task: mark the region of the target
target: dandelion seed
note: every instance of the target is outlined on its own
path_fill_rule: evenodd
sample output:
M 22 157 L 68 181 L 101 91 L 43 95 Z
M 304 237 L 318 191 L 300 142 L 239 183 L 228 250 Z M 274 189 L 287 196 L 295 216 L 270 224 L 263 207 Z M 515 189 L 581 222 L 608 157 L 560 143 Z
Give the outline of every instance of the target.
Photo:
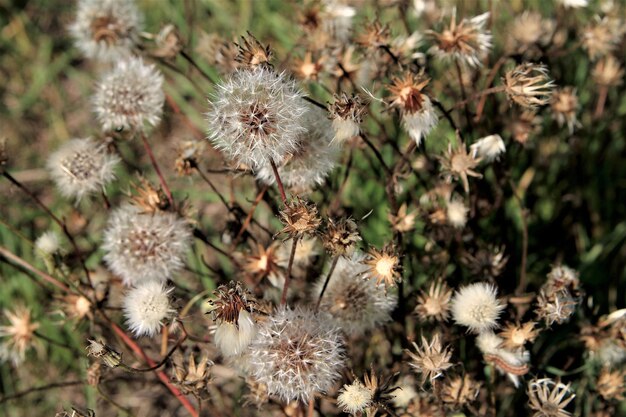
M 359 335 L 380 325 L 390 320 L 390 315 L 397 303 L 397 296 L 393 293 L 387 293 L 385 287 L 377 285 L 374 280 L 370 278 L 368 273 L 369 269 L 364 263 L 365 255 L 356 251 L 350 258 L 340 258 L 337 263 L 320 303 L 320 311 L 328 312 L 332 317 L 332 321 L 348 334 Z M 317 281 L 313 292 L 314 298 L 318 297 L 326 280 L 326 275 L 322 275 Z
M 162 86 L 163 82 L 163 77 L 159 70 L 152 64 L 145 64 L 141 58 L 130 58 L 118 61 L 114 69 L 103 76 L 97 85 L 93 100 L 93 104 L 97 119 L 101 126 L 103 131 L 107 132 L 125 130 L 129 130 L 133 132 L 141 132 L 146 130 L 146 126 L 154 127 L 161 121 L 165 97 Z
M 131 57 L 133 48 L 138 44 L 143 18 L 133 0 L 79 0 L 77 13 L 74 22 L 68 27 L 76 45 L 87 58 L 105 62 L 113 62 Z
M 497 292 L 496 288 L 490 284 L 481 282 L 468 285 L 463 287 L 457 291 L 452 300 L 451 305 L 453 318 L 457 324 L 465 326 L 471 331 L 477 333 L 483 331 L 492 329 L 498 326 L 497 320 L 505 306 L 496 298 Z
M 470 146 L 471 151 L 473 156 L 487 162 L 491 162 L 498 159 L 500 155 L 506 151 L 506 147 L 504 142 L 500 135 L 495 134 L 484 137 L 480 139 Z
M 238 70 L 225 81 L 217 85 L 217 91 L 210 103 L 211 108 L 207 116 L 209 131 L 209 139 L 229 160 L 250 166 L 255 169 L 270 165 L 270 161 L 280 164 L 288 157 L 297 151 L 302 135 L 306 133 L 306 129 L 303 125 L 303 118 L 308 108 L 294 82 L 288 79 L 284 73 L 278 73 L 271 69 L 262 66 L 252 70 Z
M 157 282 L 144 282 L 133 288 L 126 294 L 123 306 L 124 312 L 128 325 L 135 336 L 154 336 L 161 328 L 163 321 L 171 317 L 176 311 L 170 306 L 169 295 L 173 290 L 173 288 L 165 289 L 161 283 Z
M 122 278 L 126 285 L 136 285 L 142 282 L 151 281 L 164 282 L 183 267 L 185 255 L 191 244 L 191 231 L 187 222 L 174 213 L 168 212 L 143 213 L 136 207 L 126 203 L 111 213 L 105 230 L 102 248 L 105 252 L 104 259 L 111 271 Z
M 115 177 L 114 171 L 120 160 L 117 156 L 108 152 L 105 144 L 97 142 L 90 138 L 85 139 L 73 139 L 63 145 L 48 158 L 47 166 L 52 178 L 62 195 L 68 198 L 75 198 L 78 203 L 84 196 L 104 190 L 105 185 L 112 181 Z
M 343 343 L 339 330 L 322 316 L 306 309 L 298 308 L 294 310 L 283 307 L 268 318 L 267 322 L 261 325 L 257 336 L 249 348 L 249 372 L 258 383 L 266 384 L 268 394 L 276 396 L 285 402 L 296 400 L 306 403 L 316 393 L 326 393 L 339 381 L 345 361 Z

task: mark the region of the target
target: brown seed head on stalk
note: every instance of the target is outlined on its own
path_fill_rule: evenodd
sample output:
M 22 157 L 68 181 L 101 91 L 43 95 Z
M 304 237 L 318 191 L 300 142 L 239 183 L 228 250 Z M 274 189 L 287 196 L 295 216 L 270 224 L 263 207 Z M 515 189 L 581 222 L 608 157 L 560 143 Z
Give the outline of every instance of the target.
M 87 346 L 88 356 L 92 356 L 96 358 L 100 358 L 108 367 L 113 368 L 119 366 L 122 362 L 122 355 L 107 345 L 102 341 L 98 341 L 89 339 L 89 345 Z
M 247 32 L 247 36 L 241 36 L 241 43 L 236 44 L 239 50 L 235 59 L 242 67 L 249 68 L 255 68 L 259 66 L 271 66 L 269 62 L 273 55 L 273 53 L 269 45 L 264 46 L 249 32 Z
M 425 77 L 423 71 L 417 74 L 407 72 L 403 77 L 392 77 L 392 84 L 388 89 L 390 93 L 388 100 L 389 106 L 398 107 L 404 112 L 411 114 L 421 111 L 424 106 L 425 102 L 428 98 L 423 91 L 430 81 L 430 79 Z
M 620 86 L 623 82 L 624 70 L 618 60 L 612 55 L 608 55 L 596 63 L 592 71 L 592 77 L 597 84 L 604 87 L 611 87 Z
M 301 79 L 306 80 L 317 80 L 320 73 L 323 70 L 326 57 L 322 56 L 314 60 L 311 52 L 306 52 L 304 58 L 305 59 L 295 59 L 293 65 L 293 71 L 296 76 Z
M 469 193 L 469 187 L 468 176 L 479 178 L 482 178 L 482 174 L 477 173 L 474 169 L 480 163 L 481 159 L 480 157 L 476 158 L 472 153 L 468 153 L 466 145 L 461 142 L 453 149 L 451 143 L 449 144 L 448 149 L 444 156 L 440 158 L 443 173 L 449 179 L 461 179 L 465 193 Z
M 371 248 L 368 253 L 368 257 L 365 263 L 369 267 L 370 276 L 376 279 L 376 284 L 377 286 L 384 282 L 386 288 L 395 286 L 397 282 L 401 282 L 402 278 L 399 272 L 400 265 L 399 260 L 392 245 L 387 245 L 380 251 L 374 248 Z
M 288 202 L 280 213 L 281 220 L 284 226 L 280 233 L 288 234 L 289 238 L 301 237 L 305 235 L 314 235 L 319 227 L 321 223 L 316 204 L 302 200 L 299 197 L 294 200 Z
M 210 375 L 213 362 L 208 357 L 207 353 L 203 352 L 197 364 L 193 352 L 189 353 L 187 359 L 186 363 L 178 350 L 174 355 L 173 361 L 174 365 L 174 382 L 183 395 L 193 395 L 197 398 L 202 397 L 202 394 L 208 394 L 207 387 L 210 382 Z
M 407 204 L 403 203 L 400 207 L 396 216 L 390 213 L 388 215 L 388 219 L 391 224 L 393 230 L 398 232 L 403 233 L 413 230 L 418 213 L 416 210 L 408 212 Z
M 421 320 L 426 321 L 446 321 L 449 316 L 450 304 L 452 294 L 452 290 L 441 278 L 431 283 L 427 291 L 421 290 L 417 298 L 417 304 L 415 311 Z
M 358 228 L 354 220 L 350 218 L 344 218 L 337 221 L 332 219 L 328 219 L 326 231 L 323 236 L 323 243 L 327 250 L 335 256 L 346 255 L 350 255 L 354 250 L 357 242 L 361 241 L 362 239 L 358 231 Z
M 576 115 L 579 105 L 578 99 L 576 91 L 573 87 L 566 87 L 561 89 L 557 89 L 552 96 L 551 101 L 551 108 L 553 115 L 559 126 L 567 125 L 570 134 L 573 134 L 574 128 L 580 125 L 577 120 L 577 115 Z
M 160 211 L 166 211 L 171 208 L 167 196 L 161 187 L 156 187 L 149 181 L 142 176 L 138 176 L 138 182 L 131 182 L 130 185 L 135 194 L 130 196 L 132 204 L 140 209 L 140 214 L 153 213 Z
M 364 32 L 357 36 L 356 43 L 368 49 L 372 50 L 389 45 L 390 39 L 390 30 L 388 24 L 382 24 L 378 19 L 367 24 Z
M 168 24 L 160 30 L 155 39 L 155 41 L 157 48 L 150 53 L 154 56 L 169 59 L 175 58 L 183 48 L 184 43 L 178 30 L 173 24 Z
M 276 242 L 266 248 L 262 245 L 258 244 L 253 248 L 253 252 L 246 255 L 245 259 L 244 268 L 245 272 L 259 279 L 266 277 L 272 282 L 272 284 L 278 285 L 283 272 L 282 268 L 279 264 L 279 258 L 277 252 L 279 246 Z
M 178 156 L 175 162 L 175 167 L 176 171 L 179 176 L 188 176 L 192 174 L 194 170 L 199 167 L 199 159 L 206 146 L 206 141 L 197 141 L 189 140 L 187 141 L 183 141 L 179 144 L 178 151 Z
M 441 395 L 441 399 L 445 404 L 454 409 L 458 409 L 466 404 L 473 402 L 479 394 L 481 384 L 473 379 L 467 374 L 462 377 L 458 376 L 452 378 L 448 378 L 444 383 Z
M 437 332 L 429 342 L 422 334 L 421 347 L 413 341 L 413 346 L 416 352 L 406 351 L 413 361 L 408 364 L 414 368 L 415 372 L 421 373 L 422 377 L 422 385 L 427 381 L 431 381 L 443 375 L 443 372 L 452 366 L 450 360 L 452 353 L 449 347 L 443 347 L 440 336 Z
M 510 100 L 525 108 L 533 108 L 544 105 L 549 103 L 554 86 L 554 82 L 549 79 L 548 70 L 546 66 L 532 63 L 524 63 L 505 73 L 503 82 L 507 96 Z

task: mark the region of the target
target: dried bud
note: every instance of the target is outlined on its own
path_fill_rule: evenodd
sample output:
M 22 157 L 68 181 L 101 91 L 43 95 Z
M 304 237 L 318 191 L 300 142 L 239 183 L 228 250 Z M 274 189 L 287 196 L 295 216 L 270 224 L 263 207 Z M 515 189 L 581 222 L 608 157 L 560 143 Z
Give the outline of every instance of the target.
M 175 58 L 183 48 L 183 41 L 177 28 L 173 24 L 168 24 L 162 28 L 156 37 L 155 41 L 157 48 L 152 53 L 153 56 L 169 59 Z
M 524 63 L 505 73 L 503 80 L 507 97 L 512 101 L 525 108 L 533 108 L 549 103 L 551 94 L 555 84 L 549 78 L 547 66 L 530 63 Z
M 273 54 L 268 44 L 266 47 L 258 41 L 250 32 L 247 32 L 247 36 L 241 36 L 241 44 L 236 44 L 239 50 L 235 60 L 242 66 L 248 68 L 254 68 L 260 66 L 271 66 L 269 62 Z
M 149 213 L 154 213 L 158 211 L 167 211 L 170 207 L 169 201 L 165 193 L 161 187 L 156 188 L 153 184 L 142 176 L 138 176 L 138 182 L 131 182 L 130 185 L 132 189 L 136 194 L 130 196 L 132 204 L 140 209 L 140 213 L 144 214 Z
M 360 130 L 359 126 L 362 122 L 362 116 L 366 108 L 360 97 L 356 95 L 349 96 L 343 92 L 341 95 L 334 94 L 334 103 L 328 106 L 333 129 L 335 134 L 333 141 L 337 141 L 341 143 L 359 134 Z
M 206 141 L 183 141 L 179 146 L 178 153 L 178 157 L 175 162 L 175 169 L 179 176 L 188 176 L 192 174 L 193 170 L 199 166 L 199 158 L 206 146 Z
M 560 127 L 566 124 L 571 135 L 575 127 L 581 126 L 577 119 L 576 113 L 578 109 L 579 104 L 575 89 L 571 87 L 566 87 L 562 89 L 557 89 L 553 94 L 551 100 L 551 108 L 553 117 L 557 122 Z
M 186 365 L 183 361 L 183 357 L 178 351 L 174 359 L 174 373 L 175 383 L 184 395 L 193 395 L 197 397 L 202 393 L 206 391 L 207 386 L 210 380 L 210 373 L 213 362 L 209 360 L 206 352 L 203 352 L 197 364 L 193 352 L 188 355 Z
M 114 368 L 122 364 L 122 358 L 121 354 L 114 350 L 103 342 L 102 340 L 98 341 L 89 339 L 89 344 L 86 349 L 88 350 L 88 356 L 92 356 L 96 358 L 100 358 L 109 368 Z
M 331 219 L 328 220 L 326 233 L 323 236 L 324 245 L 328 251 L 332 253 L 334 256 L 345 255 L 350 255 L 354 250 L 357 242 L 362 240 L 355 222 L 350 218 L 345 218 L 336 222 Z
M 280 233 L 285 233 L 291 238 L 300 237 L 307 235 L 313 235 L 321 224 L 321 220 L 318 215 L 318 210 L 314 203 L 310 203 L 298 198 L 287 203 L 284 209 L 280 212 L 281 220 L 285 226 Z
M 417 353 L 406 351 L 413 361 L 408 364 L 417 372 L 422 374 L 422 385 L 427 381 L 431 381 L 443 375 L 443 372 L 452 366 L 450 360 L 452 352 L 446 347 L 442 345 L 440 337 L 437 332 L 430 342 L 422 335 L 420 346 L 413 342 L 413 346 Z
M 388 46 L 390 42 L 390 27 L 386 24 L 382 24 L 377 20 L 376 20 L 367 24 L 364 32 L 355 39 L 357 43 L 365 48 L 372 50 L 375 50 L 381 47 Z
M 455 409 L 472 402 L 475 400 L 479 393 L 480 387 L 481 384 L 472 379 L 467 373 L 463 378 L 458 376 L 446 380 L 442 389 L 441 398 L 445 404 Z
M 441 321 L 446 321 L 449 316 L 450 304 L 452 294 L 452 290 L 441 278 L 439 280 L 432 282 L 427 291 L 421 290 L 417 300 L 417 305 L 415 310 L 421 320 L 426 321 L 430 321 L 434 320 Z

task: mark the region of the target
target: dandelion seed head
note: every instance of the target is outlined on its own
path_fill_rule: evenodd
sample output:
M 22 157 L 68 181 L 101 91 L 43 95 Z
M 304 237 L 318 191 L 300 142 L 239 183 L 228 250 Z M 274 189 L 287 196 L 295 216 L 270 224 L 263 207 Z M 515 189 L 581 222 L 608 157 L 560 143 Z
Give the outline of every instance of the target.
M 85 139 L 72 139 L 50 155 L 47 162 L 47 167 L 55 184 L 63 196 L 80 201 L 84 196 L 104 190 L 105 185 L 112 181 L 115 177 L 114 171 L 120 160 L 117 156 L 108 152 L 104 143 L 98 143 L 95 139 L 89 138 Z
M 337 398 L 337 405 L 342 408 L 343 411 L 354 415 L 358 412 L 361 412 L 371 405 L 372 399 L 372 392 L 358 380 L 355 380 L 352 384 L 343 386 Z
M 497 298 L 497 290 L 493 285 L 483 282 L 479 282 L 462 287 L 457 291 L 452 300 L 452 314 L 456 323 L 467 327 L 470 331 L 478 333 L 482 331 L 493 329 L 498 326 L 497 320 L 505 307 Z
M 154 336 L 160 329 L 164 320 L 172 316 L 176 311 L 170 307 L 169 295 L 173 290 L 173 288 L 164 289 L 162 282 L 148 281 L 140 284 L 136 287 L 129 290 L 124 299 L 123 308 L 125 317 L 129 327 L 135 336 Z
M 483 160 L 487 162 L 491 162 L 498 159 L 500 155 L 506 151 L 506 147 L 504 142 L 500 135 L 496 134 L 483 137 L 470 146 L 471 151 L 474 157 Z

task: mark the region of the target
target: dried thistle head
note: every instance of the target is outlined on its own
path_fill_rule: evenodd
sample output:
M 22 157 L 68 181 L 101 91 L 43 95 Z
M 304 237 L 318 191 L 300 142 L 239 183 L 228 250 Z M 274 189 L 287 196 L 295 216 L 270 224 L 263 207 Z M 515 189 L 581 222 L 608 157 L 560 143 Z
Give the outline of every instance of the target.
M 549 378 L 544 378 L 540 379 L 535 379 L 529 382 L 527 392 L 529 400 L 529 405 L 533 412 L 533 417 L 568 417 L 572 414 L 565 410 L 566 406 L 573 400 L 576 395 L 570 391 L 570 384 L 564 384 L 559 381 L 555 381 Z
M 357 36 L 355 40 L 357 44 L 361 45 L 361 46 L 370 50 L 374 50 L 389 45 L 390 39 L 390 29 L 387 24 L 383 24 L 377 19 L 365 25 L 365 31 Z
M 612 55 L 608 55 L 597 62 L 592 71 L 592 77 L 597 84 L 603 87 L 612 87 L 619 86 L 623 83 L 624 69 L 620 63 L 621 62 Z
M 197 398 L 201 398 L 203 394 L 207 394 L 207 387 L 210 382 L 211 370 L 213 362 L 208 359 L 208 354 L 204 351 L 197 363 L 193 351 L 188 354 L 186 364 L 182 355 L 178 350 L 174 355 L 173 361 L 174 367 L 174 382 L 184 395 L 193 395 Z
M 415 310 L 421 320 L 426 321 L 446 321 L 449 316 L 450 304 L 452 293 L 452 289 L 441 278 L 431 283 L 427 291 L 421 290 L 417 298 L 417 304 Z
M 469 193 L 469 187 L 468 176 L 478 178 L 482 178 L 483 175 L 473 170 L 480 164 L 481 158 L 476 158 L 473 153 L 469 153 L 465 144 L 461 142 L 453 149 L 451 143 L 449 144 L 448 149 L 444 156 L 439 158 L 442 165 L 442 170 L 444 174 L 448 179 L 461 179 L 465 193 Z
M 397 379 L 398 373 L 384 377 L 378 375 L 375 370 L 373 364 L 371 364 L 369 374 L 365 373 L 363 378 L 365 387 L 372 393 L 372 409 L 380 408 L 388 412 L 389 412 L 388 406 L 393 400 L 393 395 L 399 388 L 394 384 L 394 380 Z
M 359 96 L 354 94 L 350 96 L 342 92 L 341 95 L 334 94 L 333 99 L 333 103 L 328 106 L 329 116 L 332 121 L 332 125 L 335 135 L 333 140 L 342 143 L 347 140 L 358 135 L 360 131 L 360 124 L 362 123 L 363 115 L 366 110 L 365 104 Z
M 578 301 L 565 289 L 563 289 L 549 293 L 542 289 L 537 297 L 536 307 L 535 312 L 538 318 L 544 320 L 547 326 L 550 326 L 555 323 L 560 324 L 567 322 L 575 311 L 578 304 Z
M 137 182 L 131 182 L 130 185 L 133 193 L 130 194 L 131 204 L 137 207 L 142 214 L 154 213 L 158 211 L 166 211 L 171 208 L 169 200 L 161 186 L 157 187 L 144 177 L 138 174 Z
M 486 57 L 490 50 L 492 37 L 490 31 L 485 27 L 490 15 L 489 12 L 476 16 L 470 19 L 462 19 L 458 24 L 456 20 L 456 8 L 454 8 L 449 25 L 440 32 L 430 30 L 427 33 L 434 39 L 435 43 L 429 52 L 440 58 L 457 60 L 461 63 L 474 67 L 480 66 L 482 60 Z
M 527 342 L 533 342 L 540 332 L 535 328 L 536 322 L 527 322 L 522 324 L 507 323 L 502 331 L 500 331 L 499 335 L 503 340 L 501 347 L 512 350 L 522 348 Z
M 271 60 L 273 53 L 269 45 L 264 45 L 260 42 L 249 32 L 247 32 L 247 36 L 241 36 L 241 43 L 237 44 L 238 50 L 238 54 L 235 59 L 243 68 L 255 68 L 259 66 L 270 66 L 269 60 Z
M 542 119 L 537 114 L 534 110 L 524 110 L 523 112 L 516 114 L 514 119 L 510 123 L 510 129 L 513 135 L 513 139 L 524 146 L 528 141 L 530 137 L 540 129 Z
M 31 320 L 31 310 L 18 304 L 13 310 L 4 309 L 4 315 L 10 324 L 0 326 L 0 361 L 6 361 L 10 360 L 16 365 L 24 361 L 26 356 L 26 351 L 36 342 L 35 333 L 40 324 Z
M 307 235 L 314 235 L 319 227 L 321 222 L 316 205 L 312 202 L 308 202 L 298 197 L 292 201 L 288 201 L 284 208 L 280 213 L 281 220 L 284 226 L 280 233 L 287 234 L 290 238 L 301 237 Z
M 98 340 L 89 339 L 89 344 L 86 348 L 88 352 L 88 356 L 92 356 L 96 358 L 100 358 L 108 367 L 113 368 L 119 366 L 122 362 L 122 355 L 107 345 L 101 340 L 97 341 Z
M 575 127 L 580 125 L 577 120 L 577 113 L 579 106 L 578 98 L 574 87 L 565 87 L 564 88 L 555 90 L 552 95 L 550 103 L 553 117 L 557 122 L 559 126 L 567 125 L 570 134 L 572 134 Z
M 508 29 L 507 50 L 514 53 L 521 53 L 527 56 L 531 55 L 533 56 L 538 54 L 536 48 L 537 44 L 545 44 L 554 31 L 554 23 L 548 19 L 544 19 L 540 13 L 531 11 L 526 11 L 517 17 L 511 23 Z
M 446 379 L 443 385 L 441 396 L 442 401 L 448 406 L 454 409 L 458 409 L 476 400 L 479 393 L 481 384 L 473 379 L 470 375 L 466 374 L 462 377 L 458 376 Z
M 187 141 L 182 141 L 178 147 L 178 156 L 175 162 L 175 170 L 179 176 L 188 176 L 192 174 L 194 170 L 199 167 L 199 160 L 201 155 L 206 147 L 206 141 L 199 141 L 189 140 Z
M 547 66 L 530 63 L 524 63 L 505 73 L 503 82 L 507 96 L 510 100 L 525 108 L 533 108 L 544 105 L 549 103 L 554 86 L 554 82 L 549 79 Z
M 238 49 L 236 43 L 226 40 L 216 33 L 208 33 L 201 31 L 195 50 L 197 54 L 203 58 L 210 66 L 215 66 L 220 73 L 225 74 L 229 74 L 236 70 L 239 66 L 236 60 Z
M 368 252 L 368 257 L 365 263 L 369 269 L 369 274 L 371 277 L 376 279 L 376 284 L 377 286 L 384 282 L 386 288 L 395 286 L 397 281 L 399 282 L 403 279 L 399 272 L 400 265 L 399 260 L 392 245 L 387 245 L 380 251 L 372 247 Z
M 355 251 L 356 243 L 362 240 L 355 221 L 350 218 L 343 218 L 337 221 L 332 219 L 328 219 L 325 232 L 322 237 L 325 248 L 335 256 L 349 256 Z
M 437 332 L 429 342 L 422 334 L 420 347 L 413 341 L 413 346 L 416 352 L 406 351 L 412 360 L 409 364 L 416 372 L 422 374 L 422 385 L 427 381 L 431 381 L 443 375 L 443 371 L 453 366 L 450 360 L 452 353 L 449 347 L 443 347 L 440 336 Z
M 322 71 L 324 69 L 324 65 L 327 58 L 326 56 L 321 56 L 313 60 L 313 54 L 307 51 L 303 59 L 295 59 L 292 68 L 294 73 L 299 79 L 308 80 L 317 80 L 319 75 Z
M 398 232 L 403 233 L 413 230 L 415 226 L 415 221 L 419 213 L 415 210 L 408 212 L 408 207 L 406 203 L 403 203 L 398 210 L 396 215 L 389 213 L 388 215 L 388 219 L 391 224 L 393 230 Z
M 596 383 L 596 388 L 599 394 L 607 401 L 622 401 L 625 399 L 624 395 L 626 391 L 626 370 L 611 370 L 607 368 L 603 368 Z

